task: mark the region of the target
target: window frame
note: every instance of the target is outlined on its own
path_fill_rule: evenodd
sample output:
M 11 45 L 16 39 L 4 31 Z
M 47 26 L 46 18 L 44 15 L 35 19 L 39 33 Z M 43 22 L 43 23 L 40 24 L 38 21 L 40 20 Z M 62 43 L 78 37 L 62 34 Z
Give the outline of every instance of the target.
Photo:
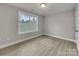
M 39 29 L 38 29 L 38 24 L 40 23 L 38 22 L 39 20 L 38 20 L 38 15 L 31 14 L 24 11 L 20 11 L 18 12 L 18 34 L 27 34 L 28 33 L 38 32 Z M 24 15 L 29 16 L 29 17 L 32 16 L 32 17 L 37 17 L 37 22 L 36 22 L 36 30 L 33 31 L 26 31 L 26 32 L 22 32 L 20 31 L 20 23 L 19 23 L 19 19 L 21 18 L 19 16 L 20 16 L 21 12 L 22 14 L 25 13 Z M 23 13 L 22 12 L 23 12 Z

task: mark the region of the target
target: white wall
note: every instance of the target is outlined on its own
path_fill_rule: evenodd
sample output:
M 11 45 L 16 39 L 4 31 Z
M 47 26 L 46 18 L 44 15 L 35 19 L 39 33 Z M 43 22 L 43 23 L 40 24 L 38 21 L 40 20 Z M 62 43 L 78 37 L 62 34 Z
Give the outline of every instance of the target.
M 78 30 L 78 32 L 75 32 L 76 36 L 75 34 L 76 38 L 76 42 L 78 51 L 79 54 L 79 3 L 76 4 L 75 17 L 75 22 L 76 30 Z
M 26 38 L 40 34 L 42 34 L 42 23 L 43 17 L 41 16 L 39 16 L 39 26 L 38 24 L 39 28 L 39 31 L 37 32 L 30 33 L 19 35 L 18 32 L 18 13 L 19 9 L 15 7 L 9 6 L 5 4 L 0 4 L 0 46 L 8 44 L 16 41 L 23 40 L 25 38 Z M 8 41 L 8 39 L 9 39 L 9 40 Z
M 74 32 L 74 21 L 75 13 L 74 15 L 75 11 L 73 10 L 69 10 L 71 11 L 67 11 L 60 13 L 54 15 L 46 16 L 44 22 L 45 30 L 44 28 L 44 33 L 49 35 L 56 36 L 69 39 L 72 40 L 74 40 L 74 35 L 75 37 Z
M 41 34 L 45 33 L 46 34 L 57 36 L 64 37 L 65 38 L 72 39 L 73 41 L 74 37 L 74 10 L 68 11 L 53 15 L 45 17 L 45 19 L 41 16 L 39 16 L 39 26 L 38 24 L 39 28 L 39 31 L 37 32 L 30 33 L 19 35 L 18 32 L 18 12 L 20 9 L 15 7 L 9 6 L 5 4 L 0 4 L 0 46 L 8 44 L 14 42 L 22 40 L 25 38 L 27 38 Z M 9 37 L 9 41 L 8 39 Z

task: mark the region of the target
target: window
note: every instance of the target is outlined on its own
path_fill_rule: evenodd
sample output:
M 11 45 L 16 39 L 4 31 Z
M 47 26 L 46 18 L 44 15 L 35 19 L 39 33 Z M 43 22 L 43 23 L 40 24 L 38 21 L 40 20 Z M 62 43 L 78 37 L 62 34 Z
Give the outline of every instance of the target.
M 19 33 L 26 33 L 38 31 L 38 16 L 37 16 L 23 12 L 19 12 Z

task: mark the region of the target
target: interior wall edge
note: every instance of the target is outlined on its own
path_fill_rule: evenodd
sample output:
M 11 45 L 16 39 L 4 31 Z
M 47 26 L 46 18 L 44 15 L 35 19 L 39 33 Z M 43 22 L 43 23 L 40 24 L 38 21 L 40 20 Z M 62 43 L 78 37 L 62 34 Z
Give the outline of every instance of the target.
M 5 44 L 1 46 L 0 45 L 0 49 L 2 49 L 16 44 L 20 43 L 24 41 L 31 40 L 33 38 L 43 35 L 45 35 L 57 38 L 68 41 L 70 41 L 76 44 L 76 40 L 74 40 L 67 38 L 59 36 L 52 35 L 50 34 L 44 33 L 42 34 L 34 35 L 34 36 L 26 38 L 22 40 L 20 40 L 6 44 Z
M 67 38 L 59 36 L 58 36 L 51 34 L 46 33 L 42 34 L 45 35 L 57 38 L 68 41 L 70 41 L 76 44 L 76 40 L 74 40 Z
M 5 44 L 1 46 L 0 45 L 0 49 L 1 49 L 14 45 L 20 43 L 24 41 L 30 40 L 30 39 L 43 35 L 41 34 L 37 34 L 39 35 L 35 35 L 31 37 L 26 38 L 22 40 L 20 40 L 13 42 L 6 44 Z

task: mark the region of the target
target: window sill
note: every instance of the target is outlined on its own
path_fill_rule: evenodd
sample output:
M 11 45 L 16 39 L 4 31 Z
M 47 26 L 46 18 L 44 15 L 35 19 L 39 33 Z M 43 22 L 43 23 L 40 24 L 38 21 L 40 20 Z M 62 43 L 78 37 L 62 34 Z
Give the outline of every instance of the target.
M 25 32 L 20 32 L 18 33 L 19 35 L 24 34 L 33 33 L 34 32 L 38 32 L 38 29 L 37 31 L 33 31 Z

